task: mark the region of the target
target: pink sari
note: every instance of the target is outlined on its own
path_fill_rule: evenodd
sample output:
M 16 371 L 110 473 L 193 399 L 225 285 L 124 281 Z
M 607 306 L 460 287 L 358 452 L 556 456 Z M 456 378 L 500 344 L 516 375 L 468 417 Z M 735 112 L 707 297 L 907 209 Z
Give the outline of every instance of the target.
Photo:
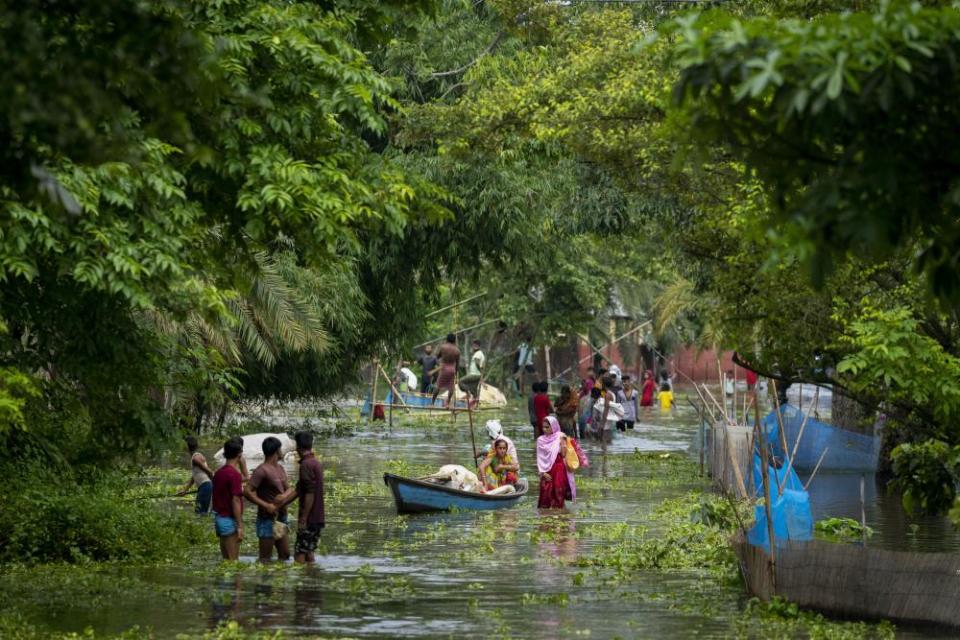
M 564 438 L 556 418 L 549 415 L 546 419 L 550 425 L 551 432 L 540 436 L 537 440 L 537 466 L 540 473 L 549 475 L 549 480 L 541 479 L 538 503 L 538 508 L 563 508 L 566 499 L 575 500 L 575 486 L 572 475 L 567 469 L 563 458 L 560 452 L 560 446 Z

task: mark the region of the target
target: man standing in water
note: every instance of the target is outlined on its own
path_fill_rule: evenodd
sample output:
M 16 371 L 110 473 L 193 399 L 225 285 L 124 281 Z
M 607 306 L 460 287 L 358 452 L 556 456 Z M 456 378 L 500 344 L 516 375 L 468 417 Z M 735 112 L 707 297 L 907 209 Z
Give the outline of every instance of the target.
M 313 434 L 303 431 L 295 435 L 296 446 L 299 457 L 299 478 L 296 487 L 281 495 L 277 500 L 278 509 L 297 499 L 300 500 L 294 558 L 297 563 L 315 563 L 315 551 L 318 544 L 321 532 L 325 525 L 323 477 L 323 465 L 317 460 L 313 450 Z
M 214 475 L 202 453 L 198 451 L 198 440 L 192 435 L 185 438 L 186 443 L 191 457 L 191 476 L 189 482 L 175 495 L 180 496 L 187 495 L 192 485 L 197 485 L 197 495 L 195 503 L 195 512 L 199 515 L 205 515 L 209 512 L 212 494 L 212 480 Z
M 239 556 L 239 547 L 243 537 L 243 524 L 242 520 L 243 504 L 243 479 L 239 470 L 242 453 L 242 445 L 232 439 L 225 442 L 224 449 L 225 464 L 214 474 L 212 504 L 215 515 L 215 530 L 218 537 L 223 560 L 237 560 Z
M 425 394 L 429 392 L 432 385 L 432 379 L 434 371 L 437 368 L 438 360 L 433 354 L 433 346 L 428 344 L 424 348 L 424 353 L 416 361 L 421 365 L 422 375 L 420 382 L 420 392 Z
M 287 531 L 287 513 L 284 507 L 277 508 L 273 501 L 288 490 L 287 474 L 279 460 L 282 445 L 280 439 L 270 436 L 261 443 L 265 461 L 253 471 L 244 491 L 245 497 L 258 506 L 256 529 L 259 546 L 259 558 L 262 563 L 270 561 L 275 546 L 280 562 L 289 559 L 289 551 Z
M 468 374 L 460 379 L 459 388 L 467 394 L 468 408 L 476 405 L 479 400 L 482 372 L 485 365 L 485 356 L 481 349 L 479 340 L 472 340 L 472 347 L 473 352 L 468 367 Z
M 446 336 L 446 341 L 439 349 L 440 370 L 432 398 L 434 404 L 440 392 L 445 389 L 448 390 L 446 405 L 448 408 L 452 406 L 454 395 L 454 381 L 459 364 L 460 356 L 460 351 L 456 344 L 456 339 L 455 334 L 451 333 Z

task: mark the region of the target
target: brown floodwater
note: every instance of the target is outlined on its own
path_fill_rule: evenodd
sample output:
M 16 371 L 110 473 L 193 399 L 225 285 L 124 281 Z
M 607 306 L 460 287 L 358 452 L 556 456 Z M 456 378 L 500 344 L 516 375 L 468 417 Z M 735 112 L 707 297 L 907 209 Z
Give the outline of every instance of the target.
M 513 508 L 496 512 L 398 516 L 381 477 L 392 461 L 434 467 L 453 462 L 469 465 L 471 447 L 464 417 L 436 417 L 436 424 L 408 422 L 396 414 L 393 429 L 380 425 L 362 427 L 348 435 L 319 440 L 316 448 L 327 466 L 328 521 L 317 566 L 304 568 L 280 565 L 256 567 L 253 510 L 249 508 L 241 568 L 223 568 L 212 543 L 207 554 L 184 565 L 116 570 L 135 577 L 144 586 L 120 598 L 82 609 L 66 601 L 40 609 L 24 606 L 22 614 L 51 628 L 77 632 L 89 626 L 99 634 L 120 632 L 134 625 L 151 628 L 160 639 L 211 628 L 232 619 L 251 629 L 282 630 L 287 634 L 388 638 L 402 637 L 577 638 L 730 638 L 747 597 L 739 583 L 721 583 L 698 571 L 644 572 L 626 576 L 599 573 L 580 566 L 610 540 L 594 534 L 599 528 L 649 524 L 649 513 L 662 502 L 698 486 L 670 481 L 643 484 L 586 482 L 578 503 L 559 513 L 537 513 L 535 492 Z M 619 436 L 608 446 L 587 443 L 592 464 L 586 474 L 594 479 L 644 477 L 643 467 L 630 463 L 634 450 L 677 452 L 697 460 L 698 424 L 693 410 L 680 404 L 674 416 L 646 415 L 633 431 Z M 957 544 L 957 535 L 940 520 L 914 530 L 894 525 L 899 504 L 873 489 L 868 494 L 868 522 L 877 528 L 876 544 L 892 545 L 910 535 L 922 548 Z M 859 475 L 855 495 L 849 492 L 850 478 L 830 479 L 825 476 L 814 481 L 815 516 L 859 514 Z M 517 446 L 528 477 L 533 461 L 533 436 L 523 411 L 512 409 L 483 417 L 499 417 Z M 294 430 L 313 416 L 275 414 L 274 424 Z M 183 590 L 184 598 L 154 597 L 151 585 L 164 592 Z M 828 499 L 816 505 L 821 488 L 834 487 Z M 478 442 L 484 440 L 479 423 L 476 428 Z

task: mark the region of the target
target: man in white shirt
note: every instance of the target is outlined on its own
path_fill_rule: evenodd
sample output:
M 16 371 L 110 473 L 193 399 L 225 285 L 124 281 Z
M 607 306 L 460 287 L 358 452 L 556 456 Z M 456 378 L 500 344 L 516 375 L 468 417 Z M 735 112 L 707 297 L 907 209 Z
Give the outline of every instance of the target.
M 479 340 L 472 340 L 472 354 L 469 362 L 467 375 L 460 379 L 459 388 L 467 394 L 468 407 L 476 404 L 479 399 L 480 386 L 485 362 L 485 356 L 481 350 Z

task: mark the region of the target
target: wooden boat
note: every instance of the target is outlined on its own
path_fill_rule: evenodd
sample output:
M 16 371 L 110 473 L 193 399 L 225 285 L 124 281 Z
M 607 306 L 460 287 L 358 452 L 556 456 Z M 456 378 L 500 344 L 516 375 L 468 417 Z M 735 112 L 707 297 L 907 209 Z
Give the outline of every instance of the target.
M 474 510 L 489 510 L 507 508 L 513 506 L 527 494 L 529 488 L 526 479 L 521 479 L 517 486 L 516 493 L 501 495 L 489 495 L 459 490 L 439 485 L 431 482 L 384 473 L 384 483 L 389 486 L 394 497 L 398 514 L 444 511 L 453 509 Z

